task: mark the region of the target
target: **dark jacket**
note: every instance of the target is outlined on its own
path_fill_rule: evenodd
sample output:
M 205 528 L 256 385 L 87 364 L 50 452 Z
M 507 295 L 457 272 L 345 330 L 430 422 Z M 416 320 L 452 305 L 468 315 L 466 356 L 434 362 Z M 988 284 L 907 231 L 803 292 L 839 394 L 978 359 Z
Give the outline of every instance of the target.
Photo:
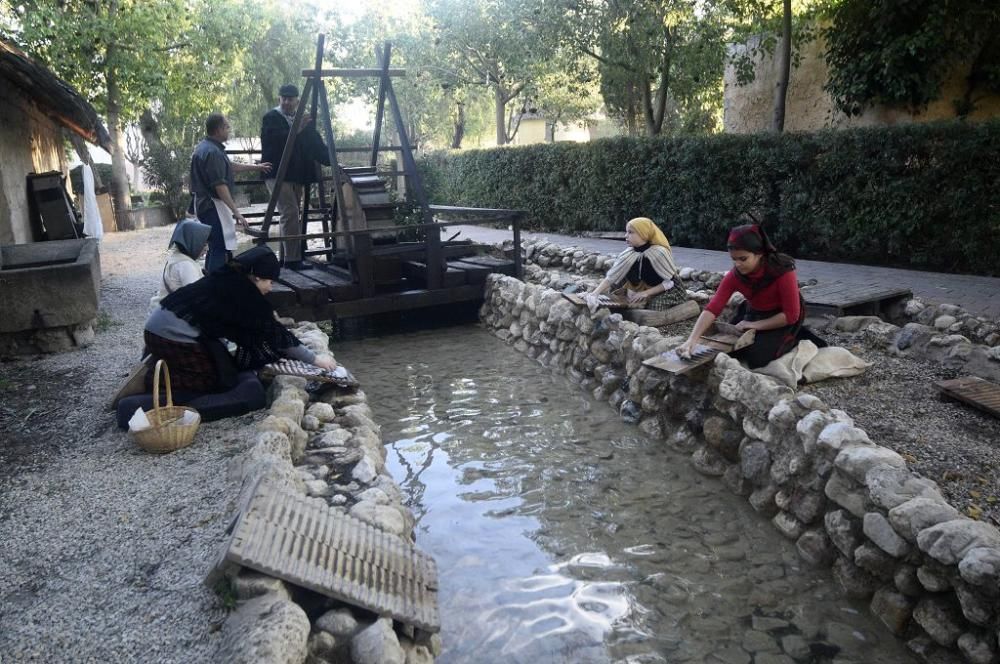
M 314 162 L 330 166 L 329 153 L 327 147 L 319 133 L 312 124 L 308 124 L 297 136 L 284 181 L 301 184 L 307 184 L 316 181 Z M 290 128 L 285 116 L 277 109 L 271 109 L 262 117 L 261 136 L 262 161 L 271 163 L 272 169 L 268 177 L 274 177 L 278 170 Z

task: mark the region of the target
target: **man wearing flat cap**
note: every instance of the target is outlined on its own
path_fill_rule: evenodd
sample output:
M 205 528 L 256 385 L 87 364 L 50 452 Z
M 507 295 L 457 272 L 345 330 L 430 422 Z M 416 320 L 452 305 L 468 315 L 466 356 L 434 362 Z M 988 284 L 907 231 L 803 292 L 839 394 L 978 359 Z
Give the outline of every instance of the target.
M 317 170 L 316 161 L 326 165 L 330 164 L 327 147 L 314 127 L 310 116 L 306 116 L 292 147 L 284 180 L 278 193 L 277 208 L 279 215 L 280 235 L 297 235 L 303 232 L 300 207 L 304 186 L 316 181 Z M 279 105 L 266 113 L 262 118 L 261 137 L 262 161 L 273 164 L 272 176 L 276 175 L 299 102 L 299 91 L 295 85 L 287 84 L 279 88 Z M 283 242 L 284 267 L 295 270 L 306 269 L 308 264 L 303 261 L 301 240 L 290 240 Z M 276 181 L 273 177 L 264 181 L 269 191 L 274 192 Z

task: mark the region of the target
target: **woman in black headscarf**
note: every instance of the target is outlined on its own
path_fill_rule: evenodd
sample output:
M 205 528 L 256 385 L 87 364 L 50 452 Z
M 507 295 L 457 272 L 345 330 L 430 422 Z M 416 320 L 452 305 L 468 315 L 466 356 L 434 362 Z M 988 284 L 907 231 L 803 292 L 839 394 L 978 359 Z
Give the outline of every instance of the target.
M 788 255 L 778 252 L 759 224 L 748 224 L 732 228 L 726 242 L 734 266 L 724 277 L 713 297 L 699 317 L 687 341 L 676 349 L 680 355 L 687 356 L 693 351 L 698 339 L 705 333 L 725 307 L 734 292 L 740 292 L 746 299 L 739 307 L 731 322 L 742 330 L 756 329 L 755 343 L 731 354 L 753 369 L 761 367 L 793 349 L 801 339 L 808 338 L 821 348 L 828 344 L 802 325 L 807 313 L 798 287 L 794 260 Z
M 175 388 L 204 392 L 213 392 L 227 389 L 235 383 L 237 371 L 258 369 L 266 364 L 285 358 L 301 360 L 325 369 L 335 369 L 337 364 L 329 358 L 318 357 L 276 320 L 273 308 L 265 297 L 280 272 L 279 262 L 273 251 L 265 246 L 258 246 L 236 257 L 230 262 L 198 281 L 175 291 L 163 299 L 158 310 L 152 313 L 146 323 L 144 334 L 146 345 L 154 360 L 165 359 L 170 368 L 172 382 Z M 220 338 L 237 344 L 235 359 L 230 355 Z

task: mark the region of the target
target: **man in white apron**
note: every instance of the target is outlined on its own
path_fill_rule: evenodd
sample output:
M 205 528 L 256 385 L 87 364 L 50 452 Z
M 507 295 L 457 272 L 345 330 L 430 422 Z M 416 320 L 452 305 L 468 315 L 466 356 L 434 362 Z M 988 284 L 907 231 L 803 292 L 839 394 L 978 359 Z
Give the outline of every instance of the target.
M 191 159 L 190 177 L 196 215 L 200 221 L 212 228 L 208 242 L 208 253 L 206 257 L 206 272 L 211 272 L 226 263 L 237 246 L 236 224 L 246 231 L 248 223 L 240 213 L 232 195 L 234 184 L 233 175 L 237 172 L 252 171 L 267 173 L 271 167 L 271 163 L 250 164 L 232 163 L 225 151 L 225 141 L 229 139 L 230 126 L 223 114 L 213 113 L 206 119 L 206 137 L 196 146 Z

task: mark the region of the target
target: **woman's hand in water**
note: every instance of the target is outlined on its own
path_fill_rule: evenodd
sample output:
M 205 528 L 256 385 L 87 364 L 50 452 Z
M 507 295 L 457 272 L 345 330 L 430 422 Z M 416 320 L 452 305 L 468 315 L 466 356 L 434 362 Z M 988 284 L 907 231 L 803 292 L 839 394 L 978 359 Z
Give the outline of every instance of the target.
M 338 365 L 331 357 L 327 356 L 317 356 L 314 361 L 314 365 L 322 369 L 332 371 L 336 369 Z

